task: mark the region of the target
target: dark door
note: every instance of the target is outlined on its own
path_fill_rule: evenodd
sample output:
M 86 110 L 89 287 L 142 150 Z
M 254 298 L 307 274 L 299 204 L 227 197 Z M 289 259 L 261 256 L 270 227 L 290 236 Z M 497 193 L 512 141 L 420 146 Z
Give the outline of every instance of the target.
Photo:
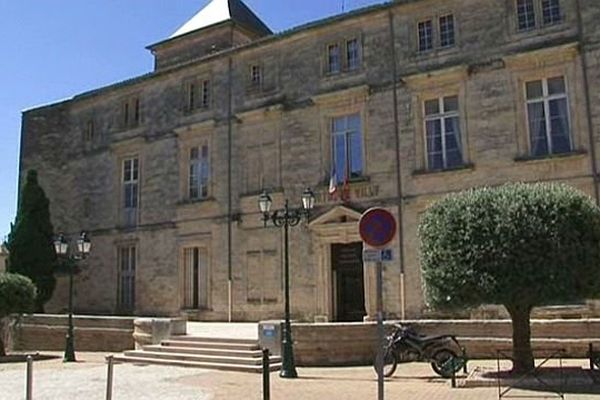
M 364 292 L 364 282 L 362 256 L 362 242 L 344 245 L 340 244 L 332 244 L 332 262 L 334 277 L 336 308 L 336 319 L 341 322 L 362 321 L 365 315 Z

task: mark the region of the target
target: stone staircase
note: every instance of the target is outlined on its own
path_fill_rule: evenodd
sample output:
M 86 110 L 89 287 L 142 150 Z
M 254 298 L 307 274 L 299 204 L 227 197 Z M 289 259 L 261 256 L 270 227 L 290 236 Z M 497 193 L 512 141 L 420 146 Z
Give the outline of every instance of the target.
M 126 351 L 121 355 L 115 356 L 114 360 L 118 362 L 126 362 L 142 364 L 158 364 L 176 366 L 223 370 L 230 371 L 262 373 L 262 353 L 257 340 L 247 339 L 231 339 L 208 337 L 184 336 L 175 336 L 156 345 L 148 345 L 139 350 Z M 281 367 L 281 358 L 277 356 L 270 356 L 270 371 L 278 371 Z

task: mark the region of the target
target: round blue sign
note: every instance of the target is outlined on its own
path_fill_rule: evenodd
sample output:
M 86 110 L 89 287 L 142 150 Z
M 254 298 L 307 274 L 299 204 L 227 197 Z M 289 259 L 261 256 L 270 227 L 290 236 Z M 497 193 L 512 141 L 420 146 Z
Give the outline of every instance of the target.
M 359 232 L 362 239 L 369 246 L 377 248 L 383 247 L 392 241 L 396 234 L 397 226 L 395 218 L 390 212 L 382 208 L 373 208 L 366 211 L 362 216 L 359 222 Z

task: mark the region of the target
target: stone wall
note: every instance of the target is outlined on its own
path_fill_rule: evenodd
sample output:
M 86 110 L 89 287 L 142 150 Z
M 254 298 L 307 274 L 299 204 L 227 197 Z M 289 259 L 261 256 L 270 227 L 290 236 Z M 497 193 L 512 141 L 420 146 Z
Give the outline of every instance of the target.
M 303 324 L 297 323 L 292 326 L 296 364 L 303 366 L 368 365 L 372 363 L 376 347 L 376 323 Z M 468 357 L 474 359 L 482 358 L 491 359 L 496 358 L 498 349 L 505 354 L 510 354 L 512 339 L 512 328 L 510 320 L 416 320 L 403 322 L 412 325 L 420 334 L 431 335 L 451 334 L 456 335 L 461 345 L 465 347 Z M 536 355 L 541 356 L 558 349 L 566 349 L 566 358 L 586 358 L 589 342 L 600 347 L 600 319 L 585 319 L 583 320 L 531 320 L 532 346 Z M 390 332 L 392 322 L 386 322 L 386 330 Z
M 77 351 L 118 352 L 134 349 L 133 326 L 134 318 L 118 317 L 74 316 L 75 347 Z M 22 316 L 17 322 L 12 333 L 12 349 L 20 351 L 61 351 L 65 349 L 65 337 L 68 330 L 68 318 L 63 315 L 51 315 L 36 314 Z

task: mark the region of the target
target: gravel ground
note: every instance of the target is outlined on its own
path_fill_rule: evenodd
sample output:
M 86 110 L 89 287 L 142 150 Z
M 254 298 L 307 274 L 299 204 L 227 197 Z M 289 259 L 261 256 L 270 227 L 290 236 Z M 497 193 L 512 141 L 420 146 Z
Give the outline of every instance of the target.
M 34 362 L 33 400 L 106 400 L 106 387 L 107 367 L 101 354 L 78 353 L 78 363 L 63 363 L 60 358 L 54 360 Z M 129 364 L 119 364 L 114 366 L 113 400 L 154 399 L 193 400 L 207 400 L 213 398 L 199 388 L 184 384 L 180 384 L 178 380 L 200 375 L 208 371 L 160 366 L 140 366 Z M 19 400 L 25 398 L 26 363 L 13 363 L 11 364 L 0 364 L 0 400 Z

